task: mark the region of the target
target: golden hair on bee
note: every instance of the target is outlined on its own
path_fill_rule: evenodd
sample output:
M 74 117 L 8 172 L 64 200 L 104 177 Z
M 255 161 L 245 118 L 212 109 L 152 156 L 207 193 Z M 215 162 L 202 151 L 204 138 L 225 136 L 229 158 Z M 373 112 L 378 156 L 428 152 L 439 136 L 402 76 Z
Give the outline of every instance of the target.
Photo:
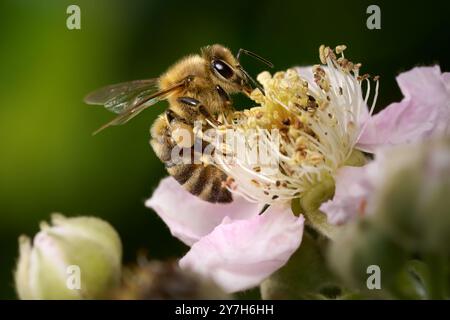
M 235 57 L 229 49 L 219 44 L 203 47 L 200 54 L 189 55 L 179 60 L 158 78 L 154 79 L 133 81 L 105 87 L 91 93 L 85 99 L 86 103 L 103 105 L 107 110 L 117 113 L 117 117 L 100 128 L 96 133 L 112 125 L 119 125 L 125 123 L 147 108 L 162 100 L 168 100 L 169 108 L 154 121 L 151 130 L 151 139 L 150 143 L 159 159 L 165 164 L 169 173 L 190 192 L 207 201 L 214 202 L 229 202 L 233 200 L 226 184 L 227 175 L 211 164 L 205 162 L 197 163 L 177 163 L 172 159 L 174 148 L 181 146 L 189 154 L 191 159 L 201 157 L 193 147 L 195 139 L 193 132 L 193 122 L 200 121 L 208 130 L 209 122 L 218 122 L 221 116 L 225 116 L 234 111 L 229 94 L 242 93 L 249 95 L 256 86 L 263 92 L 262 87 L 240 66 L 239 57 L 242 53 L 253 57 L 271 66 L 270 62 L 249 51 L 241 49 Z M 188 131 L 189 141 L 181 141 L 174 137 L 174 132 L 181 130 Z M 204 141 L 200 141 L 203 150 L 208 144 Z

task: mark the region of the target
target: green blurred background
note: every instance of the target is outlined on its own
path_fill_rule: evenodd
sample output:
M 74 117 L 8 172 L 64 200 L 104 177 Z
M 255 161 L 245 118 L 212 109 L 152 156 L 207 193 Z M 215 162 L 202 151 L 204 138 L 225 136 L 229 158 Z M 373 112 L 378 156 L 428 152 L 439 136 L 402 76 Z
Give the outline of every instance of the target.
M 12 274 L 17 254 L 17 237 L 22 233 L 32 235 L 37 232 L 39 221 L 48 219 L 50 212 L 60 212 L 69 215 L 96 215 L 109 221 L 120 232 L 125 248 L 125 261 L 132 262 L 138 249 L 147 248 L 151 258 L 179 257 L 187 248 L 172 237 L 166 227 L 152 211 L 144 207 L 144 203 L 166 172 L 149 147 L 149 127 L 155 117 L 164 110 L 165 104 L 156 106 L 125 126 L 109 129 L 94 137 L 90 133 L 113 116 L 99 107 L 86 106 L 82 101 L 86 93 L 103 85 L 135 79 L 156 77 L 183 55 L 197 51 L 201 46 L 214 43 L 225 44 L 235 51 L 242 47 L 252 50 L 270 59 L 278 69 L 318 63 L 318 46 L 323 43 L 333 46 L 343 43 L 348 45 L 347 56 L 363 63 L 363 72 L 382 75 L 378 108 L 402 98 L 395 81 L 395 75 L 416 65 L 439 63 L 443 70 L 449 71 L 449 5 L 444 2 L 376 1 L 381 8 L 382 30 L 366 29 L 366 7 L 373 2 L 361 1 L 178 1 L 44 0 L 38 1 L 2 0 L 0 6 L 0 298 L 15 299 Z M 72 3 L 81 7 L 81 30 L 67 30 L 66 25 L 66 9 Z M 261 66 L 247 60 L 247 68 L 253 75 L 262 70 Z M 250 103 L 241 98 L 239 104 Z

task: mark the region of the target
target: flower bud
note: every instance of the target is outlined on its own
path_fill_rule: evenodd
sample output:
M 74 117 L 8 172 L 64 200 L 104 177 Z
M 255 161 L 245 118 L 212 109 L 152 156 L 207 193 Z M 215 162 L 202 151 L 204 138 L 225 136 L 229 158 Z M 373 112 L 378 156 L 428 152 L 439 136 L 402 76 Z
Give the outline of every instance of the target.
M 113 228 L 106 222 L 100 219 L 92 217 L 80 217 L 68 218 L 55 213 L 51 218 L 51 226 L 44 222 L 40 227 L 41 231 L 36 235 L 32 244 L 30 238 L 22 235 L 19 239 L 19 257 L 15 274 L 15 283 L 17 292 L 20 299 L 93 299 L 105 297 L 108 291 L 115 287 L 120 282 L 122 248 L 119 236 Z

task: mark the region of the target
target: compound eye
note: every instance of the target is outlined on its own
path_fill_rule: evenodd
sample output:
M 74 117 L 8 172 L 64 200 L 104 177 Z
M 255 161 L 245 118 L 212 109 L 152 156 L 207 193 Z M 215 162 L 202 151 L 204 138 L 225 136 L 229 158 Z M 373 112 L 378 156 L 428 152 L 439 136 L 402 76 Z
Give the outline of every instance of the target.
M 226 79 L 230 79 L 234 74 L 234 73 L 230 66 L 223 61 L 221 60 L 213 60 L 212 62 L 212 66 L 216 72 L 224 78 Z

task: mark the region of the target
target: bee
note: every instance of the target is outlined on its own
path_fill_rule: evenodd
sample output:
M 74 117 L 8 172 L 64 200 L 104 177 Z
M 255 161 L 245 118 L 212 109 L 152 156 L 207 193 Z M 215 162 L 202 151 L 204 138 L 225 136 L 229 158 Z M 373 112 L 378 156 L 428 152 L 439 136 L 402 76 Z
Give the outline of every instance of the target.
M 168 173 L 176 179 L 186 190 L 204 200 L 214 203 L 226 203 L 232 201 L 232 196 L 227 187 L 227 175 L 212 164 L 204 163 L 174 164 L 171 160 L 172 151 L 179 141 L 174 140 L 174 130 L 182 128 L 188 130 L 192 133 L 194 121 L 202 121 L 207 124 L 207 120 L 211 123 L 220 123 L 220 118 L 235 111 L 229 94 L 243 93 L 248 96 L 256 87 L 264 93 L 263 89 L 243 68 L 240 63 L 240 55 L 244 54 L 257 59 L 269 66 L 273 67 L 272 63 L 248 50 L 240 49 L 237 55 L 233 55 L 229 49 L 219 44 L 203 47 L 200 54 L 186 56 L 177 62 L 158 78 L 154 79 L 140 80 L 116 84 L 99 89 L 89 94 L 85 99 L 85 103 L 102 105 L 108 110 L 119 115 L 98 129 L 94 134 L 110 126 L 124 124 L 144 110 L 162 100 L 167 100 L 169 105 L 166 111 L 157 118 L 150 129 L 151 137 L 150 143 L 157 156 L 166 166 Z M 193 157 L 196 151 L 191 146 L 190 151 Z M 202 141 L 205 147 L 206 142 Z

